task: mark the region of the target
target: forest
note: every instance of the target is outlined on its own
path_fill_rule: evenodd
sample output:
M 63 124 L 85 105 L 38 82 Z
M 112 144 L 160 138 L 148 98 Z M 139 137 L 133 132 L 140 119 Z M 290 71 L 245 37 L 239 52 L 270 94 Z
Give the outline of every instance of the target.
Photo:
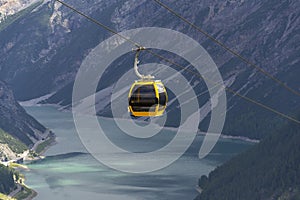
M 197 198 L 197 200 L 213 200 L 226 199 L 230 200 L 235 199 L 251 200 L 258 199 L 281 199 L 300 200 L 300 147 L 299 143 L 300 139 L 300 132 L 299 125 L 293 122 L 288 122 L 282 129 L 271 134 L 254 147 L 239 155 L 210 173 L 209 176 L 202 176 L 199 180 L 199 186 L 203 191 Z
M 7 194 L 9 194 L 14 188 L 15 190 L 16 185 L 14 179 L 14 170 L 1 164 L 0 165 L 0 193 Z

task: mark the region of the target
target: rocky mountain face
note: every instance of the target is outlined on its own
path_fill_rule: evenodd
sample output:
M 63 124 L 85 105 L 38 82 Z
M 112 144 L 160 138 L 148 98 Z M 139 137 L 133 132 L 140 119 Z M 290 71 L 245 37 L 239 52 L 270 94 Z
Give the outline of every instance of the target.
M 15 14 L 29 6 L 33 3 L 37 1 L 35 0 L 0 0 L 0 23 L 4 21 L 7 17 Z
M 58 3 L 53 1 L 46 2 L 27 8 L 29 11 L 0 32 L 0 54 L 5 56 L 0 57 L 0 79 L 4 80 L 11 85 L 17 100 L 22 101 L 28 100 L 51 94 L 43 103 L 53 103 L 68 107 L 71 103 L 73 80 L 82 61 L 92 48 L 108 37 L 109 33 Z M 300 37 L 300 1 L 289 1 L 257 0 L 253 1 L 235 0 L 220 1 L 216 0 L 208 1 L 186 0 L 188 1 L 162 1 L 179 13 L 227 45 L 287 84 L 294 89 L 299 91 L 300 55 L 299 47 Z M 216 63 L 227 85 L 245 95 L 280 111 L 293 116 L 295 110 L 300 110 L 299 97 L 289 92 L 265 76 L 243 63 L 165 10 L 157 5 L 154 1 L 135 1 L 131 0 L 113 1 L 96 0 L 91 1 L 65 0 L 84 13 L 119 31 L 140 27 L 150 26 L 165 27 L 185 33 L 199 42 L 210 54 Z M 276 115 L 230 94 L 227 94 L 228 100 L 227 120 L 224 129 L 224 134 L 239 135 L 257 139 L 261 138 L 270 133 L 269 129 L 276 130 L 284 120 Z M 99 86 L 101 103 L 102 107 L 98 111 L 99 115 L 109 115 L 110 107 L 108 97 L 118 77 L 132 67 L 132 56 L 128 56 L 117 63 L 121 70 L 109 70 L 106 84 Z M 207 89 L 204 83 L 197 78 L 186 74 L 193 85 L 196 93 L 200 94 Z M 209 100 L 209 96 L 199 96 L 202 108 Z M 201 124 L 200 129 L 205 131 L 209 118 L 209 114 Z M 168 111 L 178 112 L 178 108 L 174 105 L 169 107 Z M 145 61 L 150 62 L 158 61 L 148 56 Z
M 18 103 L 14 98 L 12 90 L 2 81 L 0 81 L 0 128 L 6 132 L 10 134 L 24 143 L 29 147 L 35 142 L 42 139 L 43 134 L 47 129 L 32 117 L 26 113 L 26 112 Z

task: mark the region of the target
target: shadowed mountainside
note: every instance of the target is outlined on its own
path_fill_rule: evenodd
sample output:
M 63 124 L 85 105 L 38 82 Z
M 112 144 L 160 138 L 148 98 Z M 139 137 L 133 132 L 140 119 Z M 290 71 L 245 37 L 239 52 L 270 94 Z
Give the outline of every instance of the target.
M 65 7 L 54 1 L 45 1 L 44 4 L 34 6 L 29 8 L 30 12 L 26 12 L 6 28 L 0 32 L 0 54 L 5 56 L 0 58 L 0 79 L 7 81 L 11 85 L 17 99 L 23 101 L 49 94 L 53 94 L 42 103 L 51 103 L 69 107 L 71 103 L 71 97 L 74 77 L 85 56 L 97 45 L 111 34 Z M 240 0 L 232 1 L 203 1 L 190 0 L 186 1 L 162 1 L 179 13 L 230 47 L 258 65 L 299 92 L 299 61 L 300 53 L 299 48 L 300 36 L 300 8 L 299 1 L 280 1 L 266 0 L 244 1 Z M 219 68 L 226 85 L 243 94 L 282 112 L 295 117 L 294 110 L 300 110 L 300 97 L 291 93 L 254 69 L 246 65 L 225 51 L 183 22 L 159 6 L 153 1 L 141 1 L 137 2 L 132 0 L 112 1 L 89 1 L 67 0 L 66 2 L 88 15 L 119 31 L 139 27 L 151 26 L 164 27 L 183 32 L 198 41 L 210 54 Z M 227 119 L 223 133 L 238 136 L 244 136 L 256 139 L 262 138 L 270 133 L 269 129 L 278 131 L 284 120 L 279 116 L 228 93 L 228 106 Z M 99 95 L 98 104 L 102 105 L 97 111 L 99 115 L 111 116 L 109 97 L 118 78 L 132 67 L 133 54 L 130 54 L 115 62 L 100 85 L 98 90 L 108 90 Z M 199 95 L 207 89 L 203 81 L 190 74 L 183 72 L 193 86 L 200 103 L 201 109 L 206 109 L 205 104 L 210 101 L 209 95 Z M 172 112 L 171 119 L 179 110 L 176 104 L 169 106 L 167 111 Z M 210 119 L 209 114 L 201 124 L 200 129 L 204 132 Z M 143 63 L 160 61 L 146 54 Z M 184 61 L 177 59 L 180 64 L 187 65 Z
M 11 90 L 4 82 L 0 81 L 0 128 L 9 133 L 16 138 L 17 138 L 28 146 L 31 146 L 36 141 L 41 139 L 43 134 L 47 129 L 32 117 L 26 113 L 26 112 L 18 103 L 14 98 L 13 94 Z
M 195 199 L 200 200 L 239 199 L 247 200 L 260 199 L 288 199 L 295 200 L 300 198 L 300 150 L 299 146 L 300 136 L 300 132 L 299 125 L 291 122 L 283 127 L 282 129 L 273 133 L 251 149 L 235 157 L 209 174 L 210 177 L 202 176 L 199 181 L 199 185 L 204 191 Z

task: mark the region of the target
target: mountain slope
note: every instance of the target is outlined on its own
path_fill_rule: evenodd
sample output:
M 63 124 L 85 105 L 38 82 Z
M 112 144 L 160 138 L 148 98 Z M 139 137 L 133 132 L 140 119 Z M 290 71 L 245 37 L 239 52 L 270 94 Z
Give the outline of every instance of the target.
M 262 200 L 267 199 L 300 199 L 300 149 L 299 145 L 300 137 L 300 126 L 294 123 L 290 123 L 280 130 L 267 137 L 261 142 L 246 152 L 234 158 L 209 174 L 209 178 L 203 176 L 199 181 L 199 185 L 203 190 L 197 199 L 200 200 L 239 199 L 248 200 L 258 199 Z
M 9 194 L 16 186 L 16 184 L 13 177 L 14 173 L 13 170 L 8 167 L 4 166 L 5 165 L 0 164 L 0 178 L 1 176 L 0 183 L 0 193 Z
M 0 129 L 0 162 L 3 161 L 14 160 L 18 160 L 18 157 L 28 149 L 25 144 L 20 141 L 9 134 Z
M 4 82 L 0 81 L 0 128 L 6 132 L 10 134 L 24 143 L 28 146 L 30 146 L 38 140 L 43 139 L 41 138 L 46 136 L 44 135 L 46 128 L 29 115 L 26 112 L 18 103 L 14 98 L 13 94 L 11 90 Z
M 17 13 L 23 9 L 29 6 L 35 2 L 37 1 L 35 0 L 0 0 L 0 23 L 2 22 L 10 16 L 15 14 L 16 13 Z
M 82 61 L 88 52 L 111 34 L 57 3 L 51 1 L 45 3 L 13 23 L 0 33 L 0 54 L 5 56 L 0 58 L 0 79 L 7 81 L 11 86 L 18 100 L 23 101 L 54 93 L 51 97 L 42 103 L 52 103 L 69 107 L 71 103 L 71 97 L 74 77 Z M 241 1 L 220 1 L 216 0 L 206 1 L 186 0 L 188 1 L 163 1 L 179 13 L 208 32 L 227 45 L 237 51 L 250 60 L 256 63 L 270 73 L 285 82 L 299 92 L 300 81 L 297 75 L 300 71 L 299 48 L 300 36 L 300 1 L 283 1 L 275 2 L 271 0 Z M 294 110 L 300 110 L 300 97 L 289 92 L 252 68 L 246 65 L 207 39 L 202 35 L 160 7 L 152 1 L 138 1 L 129 0 L 115 1 L 86 1 L 68 0 L 67 2 L 86 14 L 119 31 L 138 27 L 155 26 L 168 28 L 180 31 L 192 37 L 203 45 L 218 65 L 224 80 L 228 82 L 229 86 L 243 94 L 287 114 L 294 116 Z M 224 129 L 224 134 L 235 135 L 240 135 L 256 139 L 262 138 L 269 134 L 269 129 L 278 130 L 284 120 L 276 115 L 228 93 L 228 106 L 227 119 Z M 102 95 L 110 94 L 115 82 L 124 73 L 132 67 L 133 55 L 128 55 L 118 60 L 105 77 L 105 85 L 100 85 L 99 89 L 112 89 Z M 184 73 L 194 87 L 196 93 L 200 94 L 207 89 L 204 83 L 194 76 Z M 101 96 L 105 101 L 98 104 L 105 105 L 98 111 L 99 115 L 110 116 L 110 104 L 106 96 Z M 209 119 L 208 115 L 199 127 L 205 132 Z M 202 106 L 209 101 L 209 96 L 198 96 Z M 160 61 L 146 55 L 143 63 Z M 176 105 L 170 105 L 167 111 L 180 112 Z M 180 64 L 187 64 L 179 59 Z

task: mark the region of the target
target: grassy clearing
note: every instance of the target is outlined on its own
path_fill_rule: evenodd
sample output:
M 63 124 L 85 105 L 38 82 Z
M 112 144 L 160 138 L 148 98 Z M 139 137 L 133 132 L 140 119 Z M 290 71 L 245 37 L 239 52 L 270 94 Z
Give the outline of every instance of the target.
M 10 168 L 19 169 L 28 170 L 28 167 L 25 165 L 20 164 L 16 163 L 10 163 L 9 166 Z
M 23 185 L 22 184 L 23 189 L 13 197 L 18 200 L 20 200 L 25 199 L 33 195 L 34 195 L 34 191 L 30 189 Z
M 20 141 L 9 134 L 5 132 L 1 129 L 0 130 L 0 143 L 5 144 L 7 144 L 13 152 L 17 153 L 19 153 L 17 154 L 22 153 L 27 150 L 27 148 L 25 144 Z
M 49 138 L 37 146 L 37 147 L 35 151 L 38 155 L 39 154 L 43 153 L 44 150 L 53 143 L 55 142 L 55 138 L 53 137 L 51 137 Z

